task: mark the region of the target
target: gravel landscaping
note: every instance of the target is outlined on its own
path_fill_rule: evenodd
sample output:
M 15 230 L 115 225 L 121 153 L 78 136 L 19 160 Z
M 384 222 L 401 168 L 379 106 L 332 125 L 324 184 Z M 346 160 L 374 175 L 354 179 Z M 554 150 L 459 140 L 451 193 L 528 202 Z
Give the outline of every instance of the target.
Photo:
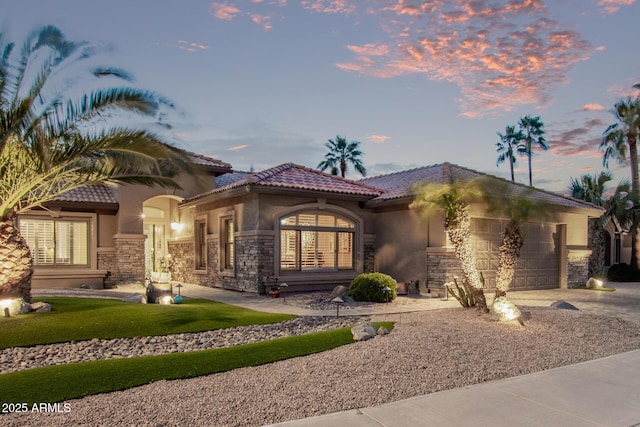
M 1 415 L 0 425 L 16 426 L 27 425 L 67 426 L 130 425 L 256 426 L 351 409 L 366 407 L 467 385 L 534 372 L 593 359 L 640 348 L 640 325 L 614 318 L 591 315 L 578 311 L 528 307 L 522 307 L 526 325 L 497 323 L 489 318 L 461 308 L 379 316 L 371 320 L 393 320 L 397 325 L 390 335 L 341 347 L 323 353 L 187 380 L 163 381 L 124 391 L 93 396 L 67 402 L 65 413 L 34 413 Z

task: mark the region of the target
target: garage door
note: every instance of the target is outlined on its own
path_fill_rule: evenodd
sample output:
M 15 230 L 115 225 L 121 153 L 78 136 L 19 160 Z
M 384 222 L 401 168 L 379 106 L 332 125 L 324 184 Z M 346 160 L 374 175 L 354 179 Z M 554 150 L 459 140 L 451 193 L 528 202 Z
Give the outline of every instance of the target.
M 510 286 L 512 290 L 542 289 L 559 288 L 559 259 L 555 241 L 556 228 L 555 224 L 536 223 L 527 223 L 522 226 L 524 242 L 520 257 L 517 263 L 515 277 Z M 471 223 L 472 239 L 478 260 L 478 267 L 485 279 L 485 288 L 494 289 L 499 257 L 499 247 L 501 243 L 501 234 L 505 228 L 508 221 L 489 219 L 473 218 Z

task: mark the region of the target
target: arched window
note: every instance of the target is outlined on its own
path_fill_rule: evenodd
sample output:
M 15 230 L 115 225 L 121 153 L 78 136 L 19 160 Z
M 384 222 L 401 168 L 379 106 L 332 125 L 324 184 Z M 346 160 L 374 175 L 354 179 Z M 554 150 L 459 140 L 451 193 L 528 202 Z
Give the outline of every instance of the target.
M 341 216 L 326 212 L 303 212 L 283 217 L 280 222 L 280 271 L 333 270 L 354 270 L 354 263 L 355 222 L 351 220 Z

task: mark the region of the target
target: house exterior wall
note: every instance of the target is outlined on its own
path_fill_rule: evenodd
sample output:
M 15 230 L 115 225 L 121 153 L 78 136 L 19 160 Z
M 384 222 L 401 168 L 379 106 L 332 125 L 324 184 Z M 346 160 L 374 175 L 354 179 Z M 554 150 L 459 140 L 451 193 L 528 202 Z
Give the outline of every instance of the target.
M 463 280 L 462 270 L 444 231 L 444 222 L 441 215 L 435 214 L 425 221 L 405 205 L 405 209 L 381 210 L 376 211 L 376 270 L 392 275 L 397 281 L 420 280 L 422 292 L 427 287 L 440 290 L 444 284 L 456 278 Z M 572 287 L 584 285 L 588 277 L 588 216 L 595 213 L 586 210 L 557 212 L 554 216 L 540 219 L 544 226 L 536 226 L 535 221 L 522 227 L 527 230 L 522 256 L 517 267 L 522 275 L 528 267 L 533 275 L 539 269 L 541 277 L 527 276 L 514 280 L 513 288 L 526 289 L 554 287 Z M 478 259 L 478 267 L 485 277 L 487 289 L 495 287 L 495 273 L 498 263 L 496 253 L 500 244 L 502 228 L 493 229 L 506 222 L 506 218 L 487 217 L 482 205 L 474 205 L 468 210 L 474 225 L 480 220 L 492 225 L 490 232 L 496 236 L 485 242 L 480 242 L 472 235 Z M 536 258 L 537 250 L 546 251 Z M 544 242 L 539 238 L 544 234 Z M 482 243 L 487 247 L 476 246 Z
M 238 196 L 204 201 L 195 205 L 182 206 L 179 214 L 181 222 L 190 223 L 183 228 L 179 242 L 169 242 L 170 251 L 175 260 L 173 276 L 175 280 L 234 290 L 263 293 L 267 287 L 274 283 L 276 276 L 280 283 L 286 282 L 290 291 L 324 288 L 329 289 L 339 284 L 348 285 L 355 276 L 361 272 L 374 270 L 374 256 L 375 229 L 372 212 L 361 208 L 356 201 L 318 199 L 314 197 L 290 196 L 279 194 L 266 194 L 253 192 Z M 357 223 L 356 241 L 354 246 L 355 258 L 355 269 L 346 271 L 280 271 L 280 252 L 279 221 L 281 217 L 292 214 L 301 210 L 330 212 L 354 219 Z M 208 232 L 216 243 L 209 245 L 208 264 L 205 272 L 193 273 L 194 243 L 189 247 L 188 242 L 194 242 L 193 221 L 198 218 L 206 218 Z M 221 261 L 219 239 L 222 217 L 233 217 L 235 229 L 234 238 L 235 258 L 233 271 L 223 271 L 220 267 Z

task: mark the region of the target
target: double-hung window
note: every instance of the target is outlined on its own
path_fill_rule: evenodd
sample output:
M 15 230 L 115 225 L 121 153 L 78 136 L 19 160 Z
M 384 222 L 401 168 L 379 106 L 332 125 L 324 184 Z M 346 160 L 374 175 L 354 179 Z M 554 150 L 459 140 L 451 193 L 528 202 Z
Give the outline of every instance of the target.
M 89 220 L 49 219 L 20 218 L 19 223 L 20 231 L 30 248 L 35 266 L 89 266 Z
M 327 213 L 309 213 L 305 212 L 281 218 L 280 229 L 280 269 L 284 271 L 325 270 L 354 270 L 354 257 L 355 223 L 345 218 Z
M 235 249 L 234 234 L 235 230 L 233 216 L 229 217 L 225 217 L 221 218 L 221 248 L 222 258 L 221 266 L 223 270 L 233 270 L 235 263 Z

